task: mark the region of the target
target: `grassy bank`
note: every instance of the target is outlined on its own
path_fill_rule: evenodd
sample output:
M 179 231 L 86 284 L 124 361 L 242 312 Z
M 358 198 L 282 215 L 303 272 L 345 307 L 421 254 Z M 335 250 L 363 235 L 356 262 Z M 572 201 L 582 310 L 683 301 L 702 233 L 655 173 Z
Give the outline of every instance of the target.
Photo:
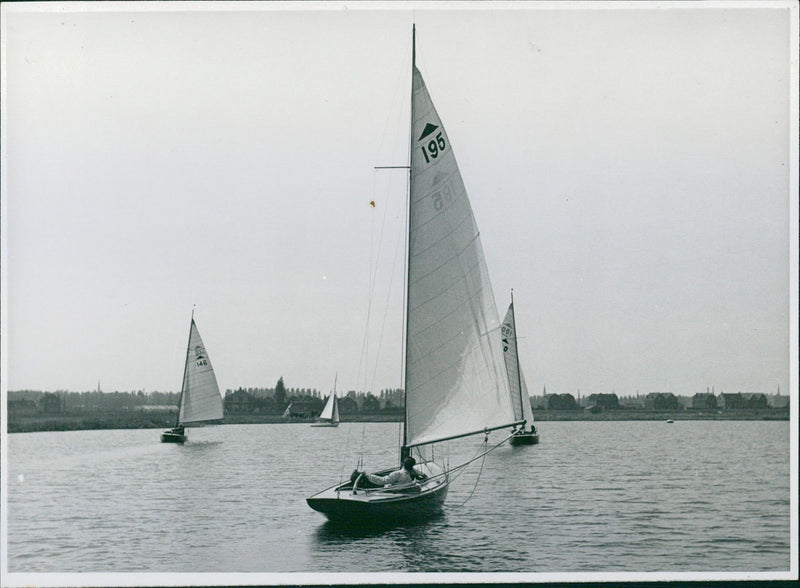
M 105 429 L 170 428 L 176 423 L 174 413 L 148 413 L 124 412 L 120 413 L 101 413 L 78 415 L 8 415 L 8 433 Z M 536 422 L 559 421 L 622 421 L 637 420 L 664 421 L 671 418 L 676 421 L 695 420 L 789 420 L 789 409 L 743 409 L 723 411 L 697 411 L 689 410 L 667 411 L 629 410 L 608 410 L 595 414 L 584 411 L 536 411 L 535 416 Z M 256 424 L 311 423 L 314 419 L 292 419 L 288 421 L 280 415 L 233 414 L 224 416 L 224 424 Z M 342 416 L 342 422 L 401 422 L 402 414 L 359 414 Z
M 20 416 L 8 415 L 8 433 L 107 429 L 169 428 L 175 425 L 175 414 L 163 413 L 103 413 L 79 415 L 30 415 Z
M 789 412 L 787 408 L 779 409 L 770 408 L 766 409 L 707 410 L 649 410 L 637 409 L 607 410 L 597 413 L 591 413 L 585 410 L 575 411 L 535 411 L 535 420 L 540 422 L 547 421 L 662 421 L 670 419 L 677 421 L 696 420 L 789 420 Z
M 80 415 L 65 414 L 61 415 L 8 415 L 8 433 L 56 431 L 116 429 L 168 428 L 175 426 L 175 413 L 106 412 Z M 315 419 L 304 419 L 294 418 L 287 420 L 281 415 L 234 414 L 225 416 L 222 424 L 272 424 L 295 423 L 311 423 Z M 366 414 L 360 415 L 345 416 L 342 422 L 402 422 L 402 415 L 392 414 Z

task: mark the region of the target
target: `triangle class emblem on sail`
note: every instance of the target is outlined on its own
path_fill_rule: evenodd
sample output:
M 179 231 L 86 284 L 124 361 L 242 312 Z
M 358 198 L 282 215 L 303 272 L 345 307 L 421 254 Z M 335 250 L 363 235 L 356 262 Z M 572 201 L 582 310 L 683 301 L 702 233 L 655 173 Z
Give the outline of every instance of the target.
M 438 126 L 431 123 L 427 123 L 422 133 L 418 139 L 418 141 L 423 139 L 432 134 L 435 130 L 439 128 Z

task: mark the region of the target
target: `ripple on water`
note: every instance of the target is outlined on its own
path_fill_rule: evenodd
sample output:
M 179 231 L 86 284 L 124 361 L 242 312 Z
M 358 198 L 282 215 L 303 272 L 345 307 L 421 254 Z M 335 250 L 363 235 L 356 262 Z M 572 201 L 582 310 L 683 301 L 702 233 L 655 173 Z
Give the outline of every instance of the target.
M 789 569 L 789 431 L 787 423 L 683 423 L 673 442 L 665 444 L 661 429 L 646 423 L 571 423 L 541 422 L 542 444 L 525 448 L 499 448 L 487 457 L 478 481 L 479 461 L 453 482 L 443 516 L 419 525 L 371 531 L 333 526 L 306 505 L 304 498 L 332 484 L 358 463 L 362 446 L 366 468 L 396 462 L 397 424 L 344 424 L 330 431 L 299 425 L 237 425 L 191 430 L 191 442 L 182 447 L 160 444 L 157 431 L 98 431 L 9 435 L 8 486 L 8 565 L 11 572 L 153 571 L 158 572 L 248 572 L 515 571 L 532 572 L 757 571 Z M 452 449 L 451 462 L 474 455 L 479 442 Z

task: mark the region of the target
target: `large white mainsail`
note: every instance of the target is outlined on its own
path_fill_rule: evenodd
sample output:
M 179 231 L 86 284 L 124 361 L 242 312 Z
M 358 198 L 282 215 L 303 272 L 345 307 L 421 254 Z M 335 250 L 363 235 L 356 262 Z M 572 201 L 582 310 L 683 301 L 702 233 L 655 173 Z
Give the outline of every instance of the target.
M 506 426 L 515 421 L 498 329 L 500 325 L 477 228 L 463 182 L 447 135 L 418 69 L 414 65 L 412 89 L 411 162 L 410 184 L 407 305 L 405 446 L 410 447 Z
M 221 419 L 223 418 L 223 403 L 212 365 L 196 325 L 192 317 L 187 352 L 178 422 L 182 424 Z
M 515 418 L 526 421 L 526 431 L 531 429 L 533 421 L 533 414 L 529 396 L 523 373 L 519 365 L 513 301 L 509 306 L 501 328 L 504 356 L 509 382 L 511 398 L 514 409 Z

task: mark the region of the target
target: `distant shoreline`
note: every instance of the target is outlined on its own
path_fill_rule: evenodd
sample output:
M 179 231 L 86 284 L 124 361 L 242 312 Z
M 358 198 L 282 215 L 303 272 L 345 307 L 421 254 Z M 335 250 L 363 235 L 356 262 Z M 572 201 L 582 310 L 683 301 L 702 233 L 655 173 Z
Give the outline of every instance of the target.
M 573 410 L 555 411 L 537 411 L 534 418 L 539 423 L 553 421 L 665 421 L 669 419 L 676 421 L 699 420 L 750 420 L 789 421 L 790 413 L 789 408 L 769 408 L 764 409 L 706 410 L 608 410 L 597 413 Z M 150 414 L 130 412 L 126 413 L 103 413 L 87 415 L 42 415 L 8 416 L 8 433 L 14 433 L 82 430 L 141 429 L 168 428 L 174 426 L 174 413 Z M 232 414 L 226 416 L 221 424 L 263 424 L 312 423 L 313 419 L 286 419 L 278 415 Z M 402 422 L 402 414 L 357 414 L 342 416 L 342 423 L 355 422 Z

